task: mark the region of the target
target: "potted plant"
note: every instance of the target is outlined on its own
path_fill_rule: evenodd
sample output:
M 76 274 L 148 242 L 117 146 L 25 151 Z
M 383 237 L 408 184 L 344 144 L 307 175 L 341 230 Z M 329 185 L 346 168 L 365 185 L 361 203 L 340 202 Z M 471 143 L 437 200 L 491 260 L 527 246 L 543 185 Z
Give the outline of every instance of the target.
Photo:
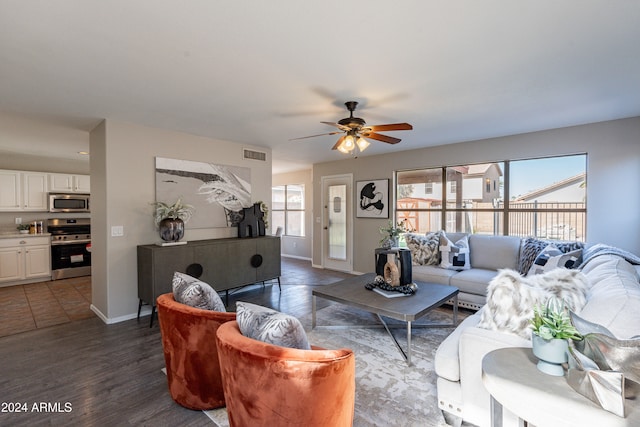
M 383 237 L 380 242 L 383 248 L 387 249 L 393 247 L 398 247 L 399 243 L 399 235 L 408 231 L 409 231 L 406 226 L 405 220 L 399 221 L 396 227 L 390 219 L 386 227 L 380 227 L 379 230 Z
M 16 227 L 20 234 L 28 234 L 29 232 L 30 225 L 28 224 L 20 224 Z
M 582 336 L 572 324 L 568 311 L 563 301 L 557 298 L 550 298 L 547 302 L 544 307 L 538 306 L 534 306 L 534 315 L 531 321 L 532 331 L 532 347 L 534 355 L 539 359 L 537 366 L 539 370 L 550 375 L 559 376 L 564 376 L 564 370 L 561 363 L 567 363 L 568 340 L 581 340 Z
M 181 197 L 176 202 L 172 204 L 168 204 L 163 202 L 157 202 L 151 203 L 155 206 L 154 219 L 155 223 L 159 230 L 160 237 L 164 240 L 170 242 L 177 242 L 184 236 L 184 224 L 187 223 L 192 216 L 195 209 L 192 205 L 182 203 Z

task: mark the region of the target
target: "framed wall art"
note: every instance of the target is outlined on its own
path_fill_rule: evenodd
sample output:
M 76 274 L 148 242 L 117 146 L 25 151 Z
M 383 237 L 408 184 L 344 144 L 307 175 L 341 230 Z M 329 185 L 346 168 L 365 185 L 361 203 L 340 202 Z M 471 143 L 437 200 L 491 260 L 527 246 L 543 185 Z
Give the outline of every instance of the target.
M 379 179 L 377 180 L 356 181 L 356 217 L 361 218 L 389 218 L 389 179 Z
M 229 227 L 237 225 L 237 213 L 241 212 L 243 208 L 252 206 L 251 199 L 251 172 L 250 168 L 214 164 L 202 162 L 156 157 L 156 201 L 172 203 L 181 198 L 183 202 L 195 206 L 195 211 L 188 225 L 189 228 L 208 228 Z

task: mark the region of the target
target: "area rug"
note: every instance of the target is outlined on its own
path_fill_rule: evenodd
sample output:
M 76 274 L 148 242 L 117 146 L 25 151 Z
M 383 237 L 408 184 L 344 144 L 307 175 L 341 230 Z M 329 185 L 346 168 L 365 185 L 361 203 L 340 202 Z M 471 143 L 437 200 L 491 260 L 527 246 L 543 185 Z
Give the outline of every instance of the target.
M 354 427 L 379 426 L 397 426 L 444 427 L 446 424 L 437 405 L 436 380 L 433 364 L 435 352 L 439 344 L 452 332 L 453 328 L 413 328 L 412 345 L 412 366 L 408 366 L 386 331 L 380 328 L 324 329 L 320 327 L 311 331 L 311 314 L 301 319 L 311 343 L 326 348 L 351 348 L 356 354 L 356 396 L 354 422 Z M 317 312 L 317 326 L 354 325 L 374 325 L 380 323 L 375 315 L 339 304 L 333 304 Z M 445 307 L 432 311 L 417 323 L 451 323 L 452 309 Z M 220 427 L 229 426 L 225 407 L 205 412 L 210 419 Z M 401 345 L 406 349 L 406 330 L 404 323 L 386 319 L 400 328 L 392 330 Z M 465 316 L 461 312 L 459 321 Z

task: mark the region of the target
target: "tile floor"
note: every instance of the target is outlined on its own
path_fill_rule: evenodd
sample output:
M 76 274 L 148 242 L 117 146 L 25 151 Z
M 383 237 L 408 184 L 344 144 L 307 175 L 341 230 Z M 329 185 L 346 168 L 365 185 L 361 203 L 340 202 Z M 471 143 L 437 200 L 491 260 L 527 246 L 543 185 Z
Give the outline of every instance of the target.
M 96 315 L 90 310 L 91 298 L 91 276 L 72 278 L 38 283 L 4 287 L 0 288 L 0 337 L 60 324 L 91 317 Z

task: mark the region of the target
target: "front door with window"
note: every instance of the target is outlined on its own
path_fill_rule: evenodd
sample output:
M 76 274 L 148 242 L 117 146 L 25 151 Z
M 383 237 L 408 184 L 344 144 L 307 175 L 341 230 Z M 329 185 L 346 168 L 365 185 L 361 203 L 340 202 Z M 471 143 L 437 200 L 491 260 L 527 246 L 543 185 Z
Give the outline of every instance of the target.
M 331 176 L 322 177 L 322 204 L 323 208 L 322 223 L 322 264 L 324 268 L 348 272 L 352 272 L 352 232 L 353 226 L 352 183 L 353 179 L 352 174 L 347 175 Z

